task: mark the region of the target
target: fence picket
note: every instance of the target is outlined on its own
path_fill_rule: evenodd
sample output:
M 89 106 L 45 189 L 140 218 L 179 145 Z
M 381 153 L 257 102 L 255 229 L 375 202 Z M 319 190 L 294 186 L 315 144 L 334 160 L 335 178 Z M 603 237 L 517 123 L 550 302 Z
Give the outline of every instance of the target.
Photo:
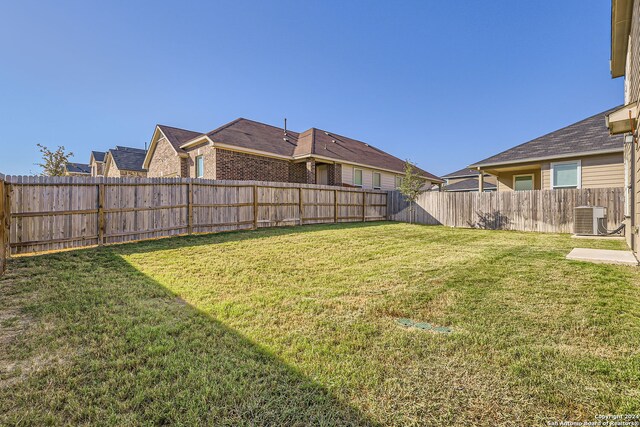
M 613 229 L 624 220 L 624 188 L 609 188 L 546 190 L 511 192 L 461 193 L 451 192 L 428 192 L 421 195 L 414 206 L 416 222 L 424 224 L 479 228 L 561 233 L 573 233 L 573 216 L 575 207 L 585 205 L 607 207 L 608 228 Z M 409 205 L 397 190 L 388 194 L 387 210 L 390 220 L 409 222 Z
M 15 189 L 5 216 L 10 228 L 1 233 L 0 238 L 6 238 L 11 253 L 26 253 L 132 241 L 183 234 L 239 230 L 263 227 L 335 222 L 347 220 L 379 220 L 387 216 L 387 193 L 383 191 L 370 191 L 365 201 L 363 190 L 331 186 L 253 181 L 224 181 L 174 178 L 148 179 L 133 178 L 35 177 L 3 177 L 7 184 L 1 191 L 10 186 Z M 354 212 L 354 203 L 365 204 L 364 212 Z M 0 267 L 4 267 L 4 262 L 0 251 Z

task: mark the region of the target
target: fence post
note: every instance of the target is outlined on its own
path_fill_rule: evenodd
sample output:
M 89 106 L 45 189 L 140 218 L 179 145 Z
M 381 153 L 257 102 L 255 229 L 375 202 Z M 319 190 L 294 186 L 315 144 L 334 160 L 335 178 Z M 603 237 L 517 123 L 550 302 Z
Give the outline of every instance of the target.
M 193 230 L 193 186 L 191 180 L 192 179 L 189 179 L 188 186 L 188 234 L 191 235 Z
M 389 206 L 389 199 L 390 191 L 387 191 L 385 194 L 385 205 L 386 203 L 385 210 L 385 216 L 387 221 L 389 221 L 391 219 L 391 215 L 390 214 L 391 210 Z
M 338 194 L 338 190 L 336 189 L 334 189 L 334 223 L 337 223 L 338 221 L 338 198 L 337 200 Z
M 299 187 L 299 224 L 302 225 L 303 225 L 303 196 L 302 187 Z
M 253 185 L 253 229 L 256 230 L 258 226 L 258 196 L 257 185 Z
M 9 243 L 10 221 L 10 193 L 11 189 L 9 183 L 5 182 L 1 179 L 0 180 L 0 205 L 0 276 L 6 271 L 6 261 L 10 252 Z
M 366 222 L 366 191 L 363 191 L 362 211 L 362 221 L 365 222 Z
M 100 183 L 98 186 L 98 245 L 104 245 L 104 231 L 105 227 L 104 218 L 104 183 Z
M 4 264 L 6 269 L 6 259 L 11 255 L 10 240 L 11 213 L 11 194 L 13 191 L 13 186 L 9 182 L 5 182 L 5 210 L 4 208 L 5 213 L 4 228 L 5 226 L 4 241 L 2 243 L 6 252 L 4 256 L 5 260 Z

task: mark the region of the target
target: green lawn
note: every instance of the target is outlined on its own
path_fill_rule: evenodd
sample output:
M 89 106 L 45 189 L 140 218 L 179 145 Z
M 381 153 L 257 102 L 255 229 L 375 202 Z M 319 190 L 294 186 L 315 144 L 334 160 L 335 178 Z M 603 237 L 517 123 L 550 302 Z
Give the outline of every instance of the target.
M 623 249 L 621 241 L 576 240 L 564 235 L 456 229 L 392 223 L 311 226 L 177 238 L 14 259 L 0 282 L 0 424 L 63 424 L 356 425 L 530 425 L 552 420 L 593 420 L 597 414 L 640 413 L 640 268 L 570 262 L 563 258 L 575 246 Z M 399 326 L 397 318 L 407 318 L 452 328 L 452 334 L 438 333 Z

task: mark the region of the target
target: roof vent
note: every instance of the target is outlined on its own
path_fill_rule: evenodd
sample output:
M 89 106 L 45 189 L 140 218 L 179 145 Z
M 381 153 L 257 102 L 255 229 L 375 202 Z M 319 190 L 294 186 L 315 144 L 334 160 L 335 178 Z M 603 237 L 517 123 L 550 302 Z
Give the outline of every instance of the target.
M 287 120 L 288 119 L 284 118 L 284 134 L 286 137 L 287 133 Z M 286 138 L 285 139 L 286 141 Z

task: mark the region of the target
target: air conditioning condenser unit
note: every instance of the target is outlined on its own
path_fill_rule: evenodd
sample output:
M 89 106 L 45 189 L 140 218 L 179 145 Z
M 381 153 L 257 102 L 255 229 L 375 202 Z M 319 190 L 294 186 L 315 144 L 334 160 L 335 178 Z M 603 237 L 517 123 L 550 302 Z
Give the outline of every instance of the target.
M 585 206 L 580 206 L 575 208 L 574 215 L 574 234 L 579 235 L 595 235 L 606 234 L 607 226 L 607 207 Z

